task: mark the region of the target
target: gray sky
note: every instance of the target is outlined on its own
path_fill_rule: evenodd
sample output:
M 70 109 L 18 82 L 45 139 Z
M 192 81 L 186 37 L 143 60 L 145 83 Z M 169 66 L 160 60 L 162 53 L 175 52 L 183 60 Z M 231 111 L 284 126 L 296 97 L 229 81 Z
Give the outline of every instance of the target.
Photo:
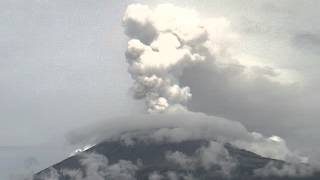
M 70 150 L 65 147 L 64 134 L 75 127 L 125 113 L 140 112 L 128 95 L 128 91 L 131 81 L 128 75 L 123 53 L 126 46 L 126 39 L 122 32 L 121 22 L 122 14 L 126 7 L 125 2 L 115 1 L 82 1 L 77 0 L 67 1 L 60 0 L 56 1 L 38 0 L 25 1 L 21 0 L 2 0 L 0 4 L 0 99 L 0 180 L 17 169 L 24 168 L 25 159 L 36 156 L 42 168 L 64 158 Z M 42 158 L 37 156 L 42 153 Z
M 128 73 L 124 55 L 127 40 L 121 26 L 121 19 L 128 3 L 134 1 L 104 0 L 72 0 L 68 1 L 58 0 L 0 0 L 0 158 L 0 179 L 7 177 L 17 169 L 24 169 L 26 162 L 36 156 L 38 163 L 37 168 L 42 168 L 62 159 L 71 149 L 64 140 L 64 134 L 77 127 L 86 125 L 99 120 L 126 114 L 137 114 L 143 112 L 143 105 L 130 97 L 128 90 L 132 82 Z M 255 88 L 250 88 L 248 84 L 242 84 L 234 81 L 232 86 L 224 84 L 223 77 L 208 79 L 213 84 L 203 84 L 196 79 L 186 77 L 184 82 L 192 87 L 193 98 L 189 106 L 192 110 L 240 121 L 251 131 L 258 131 L 268 135 L 276 134 L 285 138 L 291 147 L 304 146 L 307 153 L 318 152 L 319 132 L 318 108 L 320 104 L 319 85 L 320 21 L 318 9 L 320 2 L 315 0 L 311 1 L 287 0 L 280 1 L 272 0 L 253 1 L 245 0 L 195 0 L 181 1 L 177 0 L 165 1 L 156 0 L 144 2 L 152 5 L 162 2 L 171 2 L 178 5 L 196 8 L 206 16 L 223 16 L 229 19 L 235 31 L 239 33 L 243 39 L 238 48 L 244 53 L 249 53 L 263 62 L 298 71 L 303 78 L 301 85 L 284 89 L 262 84 L 253 84 Z M 261 97 L 263 101 L 249 101 Z M 218 82 L 220 89 L 215 88 Z

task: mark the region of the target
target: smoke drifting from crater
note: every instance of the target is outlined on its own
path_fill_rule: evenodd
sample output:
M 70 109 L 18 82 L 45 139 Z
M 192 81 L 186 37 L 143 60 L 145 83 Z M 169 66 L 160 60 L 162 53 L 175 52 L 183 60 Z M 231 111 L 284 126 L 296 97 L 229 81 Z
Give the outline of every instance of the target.
M 264 64 L 253 56 L 239 53 L 235 47 L 242 39 L 233 29 L 230 22 L 225 17 L 203 18 L 194 9 L 181 8 L 171 4 L 163 4 L 152 8 L 146 5 L 138 4 L 133 4 L 128 6 L 123 18 L 123 24 L 126 34 L 129 38 L 126 54 L 128 70 L 134 82 L 131 88 L 134 99 L 145 101 L 146 109 L 146 114 L 138 116 L 124 117 L 110 120 L 102 124 L 98 124 L 70 133 L 68 137 L 71 143 L 78 144 L 95 144 L 107 140 L 118 140 L 129 146 L 135 145 L 137 141 L 157 143 L 205 139 L 211 141 L 211 146 L 205 149 L 201 149 L 195 156 L 187 156 L 179 152 L 167 152 L 166 159 L 188 169 L 200 165 L 205 167 L 216 163 L 221 169 L 221 173 L 228 176 L 236 164 L 222 146 L 226 143 L 250 151 L 265 157 L 283 160 L 294 163 L 280 168 L 271 163 L 255 172 L 257 176 L 307 176 L 313 174 L 315 169 L 310 166 L 297 166 L 302 162 L 308 162 L 308 158 L 300 155 L 296 152 L 289 149 L 285 140 L 278 136 L 265 137 L 262 133 L 249 131 L 241 122 L 219 117 L 222 114 L 218 107 L 226 107 L 224 111 L 231 111 L 235 109 L 227 107 L 242 106 L 239 102 L 249 102 L 249 106 L 260 106 L 264 101 L 268 102 L 278 98 L 288 99 L 296 94 L 292 87 L 297 87 L 301 78 L 294 70 L 284 69 L 268 64 Z M 149 179 L 161 179 L 165 177 L 176 179 L 183 176 L 172 171 L 165 174 L 155 172 L 149 175 Z M 242 114 L 257 114 L 262 111 L 244 111 Z M 222 102 L 224 98 L 232 101 Z M 248 95 L 253 97 L 251 99 L 247 100 Z M 230 114 L 241 114 L 236 111 Z
M 232 30 L 231 23 L 225 17 L 209 18 L 203 18 L 196 11 L 186 8 L 181 8 L 171 4 L 163 4 L 152 8 L 146 5 L 138 4 L 133 4 L 128 6 L 123 18 L 123 23 L 126 34 L 129 38 L 126 54 L 129 72 L 134 82 L 131 89 L 134 98 L 145 101 L 147 115 L 126 117 L 110 120 L 105 124 L 98 124 L 69 134 L 69 139 L 74 143 L 96 144 L 104 140 L 113 139 L 120 140 L 132 146 L 136 140 L 159 142 L 167 141 L 174 142 L 196 139 L 205 139 L 222 144 L 227 142 L 239 148 L 254 152 L 262 156 L 292 162 L 307 162 L 308 159 L 289 149 L 285 140 L 277 136 L 267 137 L 257 132 L 251 132 L 240 122 L 218 117 L 219 113 L 205 111 L 220 102 L 213 101 L 200 106 L 207 105 L 208 109 L 203 107 L 196 110 L 201 112 L 194 112 L 193 90 L 202 97 L 212 100 L 211 95 L 217 96 L 217 92 L 227 91 L 224 95 L 234 96 L 236 89 L 242 94 L 254 93 L 258 92 L 274 98 L 274 93 L 269 89 L 275 89 L 280 96 L 299 82 L 299 76 L 292 71 L 261 63 L 249 56 L 238 55 L 234 47 L 240 38 L 238 34 Z M 215 87 L 209 91 L 206 87 Z M 200 100 L 198 95 L 195 100 Z
M 195 82 L 190 82 L 193 75 L 199 75 L 199 71 L 208 72 L 203 74 L 201 79 L 196 79 L 202 83 L 209 85 L 214 77 L 220 78 L 224 75 L 225 79 L 224 84 L 233 81 L 239 81 L 245 84 L 252 85 L 258 80 L 263 81 L 270 85 L 274 85 L 279 87 L 294 84 L 299 80 L 296 75 L 291 71 L 263 64 L 246 55 L 241 55 L 237 54 L 233 47 L 239 40 L 239 35 L 232 30 L 231 24 L 225 17 L 211 18 L 203 18 L 195 11 L 191 9 L 178 7 L 171 4 L 163 4 L 151 9 L 148 5 L 133 4 L 128 6 L 123 18 L 123 22 L 126 34 L 130 38 L 127 49 L 126 56 L 129 67 L 129 71 L 134 81 L 132 88 L 135 99 L 144 99 L 146 106 L 148 112 L 169 112 L 183 110 L 187 110 L 186 106 L 192 97 L 192 90 L 189 85 L 196 84 Z M 216 86 L 224 85 L 216 83 Z
M 192 109 L 192 90 L 191 85 L 199 94 L 199 89 L 207 89 L 202 86 L 215 86 L 211 80 L 215 78 L 222 80 L 216 83 L 216 89 L 224 87 L 227 92 L 231 87 L 228 83 L 236 84 L 237 81 L 252 87 L 259 81 L 264 82 L 267 86 L 274 87 L 280 90 L 294 85 L 299 80 L 291 71 L 264 64 L 251 58 L 240 56 L 237 52 L 234 47 L 239 40 L 239 35 L 232 30 L 231 23 L 225 17 L 205 18 L 200 16 L 195 10 L 186 8 L 181 8 L 171 4 L 162 4 L 152 8 L 146 5 L 138 4 L 132 4 L 128 6 L 123 18 L 123 23 L 126 34 L 129 38 L 126 54 L 127 62 L 129 66 L 128 70 L 134 81 L 132 88 L 134 98 L 145 100 L 147 113 L 193 113 L 189 107 Z M 245 132 L 251 137 L 252 141 L 244 141 L 240 138 L 239 142 L 234 141 L 239 147 L 259 153 L 264 156 L 281 159 L 286 159 L 294 154 L 288 148 L 285 141 L 279 137 L 274 136 L 269 138 L 265 137 L 259 133 Z M 211 94 L 205 90 L 203 95 L 210 99 Z M 196 83 L 192 81 L 194 74 L 198 78 Z M 262 144 L 266 145 L 265 151 L 261 149 Z M 198 87 L 194 86 L 198 81 L 201 85 Z M 221 134 L 232 133 L 227 130 Z M 218 90 L 213 90 L 212 94 Z M 231 124 L 236 122 L 230 121 Z M 213 100 L 212 104 L 216 104 Z M 275 137 L 279 140 L 275 141 Z

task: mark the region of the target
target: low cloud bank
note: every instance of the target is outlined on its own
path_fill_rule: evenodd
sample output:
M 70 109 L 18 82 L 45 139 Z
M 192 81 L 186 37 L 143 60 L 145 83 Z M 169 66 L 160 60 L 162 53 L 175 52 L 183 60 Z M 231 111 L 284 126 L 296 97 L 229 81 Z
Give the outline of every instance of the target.
M 260 169 L 255 170 L 255 174 L 256 176 L 265 177 L 273 177 L 271 176 L 280 177 L 306 177 L 311 176 L 317 171 L 319 171 L 320 170 L 316 168 L 306 164 L 285 164 L 281 165 L 277 164 L 271 162 L 264 167 Z
M 254 152 L 265 157 L 290 161 L 300 161 L 301 157 L 289 150 L 284 141 L 277 139 L 276 141 L 274 137 L 269 138 L 255 132 L 249 132 L 241 123 L 214 116 L 208 116 L 204 114 L 187 112 L 183 114 L 159 114 L 135 116 L 119 118 L 111 120 L 77 130 L 69 134 L 67 137 L 72 144 L 96 144 L 102 141 L 109 140 L 121 140 L 129 145 L 134 143 L 136 140 L 156 142 L 179 142 L 188 140 L 203 139 L 229 143 L 237 147 Z
M 227 150 L 224 147 L 224 145 L 213 141 L 211 141 L 207 147 L 202 147 L 192 156 L 185 155 L 184 153 L 178 151 L 174 152 L 167 152 L 166 157 L 167 160 L 174 163 L 183 169 L 188 170 L 193 170 L 201 167 L 211 172 L 215 172 L 222 175 L 223 176 L 229 177 L 231 176 L 231 172 L 236 165 L 237 163 L 229 154 Z M 211 168 L 214 167 L 216 168 Z
M 135 176 L 136 171 L 139 169 L 139 164 L 135 164 L 129 161 L 121 160 L 117 163 L 113 164 L 109 164 L 108 159 L 104 156 L 99 154 L 91 153 L 82 153 L 81 156 L 80 163 L 83 169 L 84 170 L 78 169 L 64 169 L 58 170 L 51 168 L 47 171 L 38 177 L 42 180 L 58 180 L 62 177 L 67 177 L 73 180 L 106 180 L 104 179 L 113 180 L 132 180 L 136 179 Z

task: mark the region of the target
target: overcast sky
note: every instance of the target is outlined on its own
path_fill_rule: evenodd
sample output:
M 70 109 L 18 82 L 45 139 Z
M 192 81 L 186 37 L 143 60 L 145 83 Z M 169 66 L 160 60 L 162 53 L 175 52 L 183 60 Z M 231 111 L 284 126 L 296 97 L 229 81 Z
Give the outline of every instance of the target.
M 0 179 L 6 178 L 16 170 L 26 168 L 26 162 L 35 161 L 37 168 L 43 168 L 64 158 L 71 151 L 64 139 L 65 134 L 74 128 L 119 115 L 139 114 L 144 112 L 143 103 L 132 99 L 129 90 L 132 83 L 124 57 L 127 41 L 121 22 L 123 14 L 128 4 L 138 1 L 120 0 L 28 0 L 0 0 L 0 7 Z M 223 83 L 224 77 L 210 78 L 206 81 L 211 83 L 201 84 L 201 75 L 189 77 L 187 73 L 183 82 L 192 88 L 193 97 L 188 106 L 191 110 L 204 112 L 210 115 L 215 115 L 242 122 L 251 131 L 257 131 L 269 135 L 278 135 L 286 139 L 290 147 L 303 147 L 298 150 L 308 153 L 319 152 L 319 130 L 320 126 L 318 110 L 320 106 L 319 100 L 320 80 L 319 62 L 320 48 L 320 15 L 318 11 L 320 2 L 316 0 L 305 1 L 293 0 L 264 0 L 260 1 L 238 0 L 198 0 L 144 1 L 139 2 L 154 5 L 161 2 L 170 2 L 177 5 L 191 7 L 201 12 L 203 16 L 228 18 L 233 28 L 241 37 L 237 50 L 241 56 L 292 71 L 297 75 L 298 85 L 282 88 L 264 84 L 242 84 L 233 79 L 230 84 Z M 210 71 L 202 73 L 216 73 Z
M 121 25 L 121 19 L 126 7 L 126 1 L 105 1 L 97 0 L 93 1 L 77 0 L 68 1 L 60 0 L 56 1 L 38 0 L 25 1 L 21 0 L 2 0 L 0 4 L 0 99 L 0 180 L 19 168 L 24 168 L 24 162 L 29 156 L 37 158 L 42 168 L 60 160 L 65 157 L 69 150 L 64 149 L 64 134 L 74 127 L 125 113 L 139 112 L 139 107 L 132 105 L 133 101 L 128 95 L 128 89 L 131 82 L 127 72 L 123 53 L 126 47 L 126 40 Z M 40 153 L 44 154 L 42 158 L 37 157 Z

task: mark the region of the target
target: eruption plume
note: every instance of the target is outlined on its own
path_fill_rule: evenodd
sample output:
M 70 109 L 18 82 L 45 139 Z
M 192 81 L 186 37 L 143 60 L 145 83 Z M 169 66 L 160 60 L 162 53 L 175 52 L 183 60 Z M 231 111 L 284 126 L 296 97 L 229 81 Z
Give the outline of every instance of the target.
M 151 9 L 148 5 L 133 4 L 128 6 L 123 19 L 123 23 L 126 34 L 129 38 L 126 54 L 129 72 L 134 81 L 132 88 L 134 97 L 145 101 L 147 112 L 152 114 L 140 116 L 110 120 L 107 126 L 99 124 L 98 127 L 86 127 L 87 130 L 81 130 L 69 135 L 72 142 L 86 141 L 93 145 L 107 139 L 113 139 L 122 140 L 129 145 L 133 145 L 136 140 L 159 142 L 165 141 L 174 142 L 179 142 L 187 140 L 202 139 L 218 142 L 222 144 L 227 142 L 239 148 L 254 152 L 262 156 L 294 162 L 307 161 L 307 158 L 299 156 L 288 148 L 285 140 L 277 136 L 266 137 L 259 133 L 248 131 L 240 122 L 218 117 L 214 115 L 210 116 L 206 114 L 194 112 L 188 108 L 192 97 L 192 87 L 197 90 L 192 82 L 188 85 L 184 80 L 186 71 L 189 77 L 194 72 L 199 74 L 199 66 L 207 71 L 200 76 L 203 84 L 211 83 L 207 80 L 214 76 L 227 81 L 216 85 L 218 86 L 228 88 L 227 84 L 238 80 L 242 83 L 248 84 L 248 87 L 254 87 L 254 83 L 260 80 L 267 83 L 276 82 L 277 87 L 292 82 L 289 77 L 283 78 L 282 69 L 266 67 L 257 63 L 250 63 L 234 57 L 240 57 L 234 55 L 233 44 L 238 41 L 239 36 L 231 30 L 231 23 L 225 18 L 203 18 L 191 9 L 177 7 L 171 4 L 163 4 Z M 211 74 L 207 72 L 215 72 Z
M 192 96 L 191 89 L 187 86 L 181 86 L 180 77 L 185 69 L 197 64 L 204 63 L 207 61 L 213 60 L 212 56 L 216 56 L 226 50 L 224 46 L 227 42 L 235 37 L 233 33 L 228 31 L 229 25 L 228 21 L 222 18 L 214 19 L 210 19 L 203 21 L 195 11 L 189 9 L 179 8 L 169 4 L 161 5 L 152 10 L 147 6 L 137 4 L 133 4 L 128 7 L 123 20 L 124 25 L 126 29 L 126 33 L 131 39 L 128 43 L 128 48 L 126 53 L 126 57 L 129 65 L 129 71 L 135 82 L 132 88 L 134 92 L 134 97 L 138 99 L 145 99 L 148 112 L 164 112 L 180 110 L 185 110 L 185 105 Z
M 187 84 L 183 86 L 182 81 L 185 70 L 189 73 L 198 71 L 196 67 L 208 67 L 222 72 L 219 74 L 230 74 L 230 70 L 244 82 L 247 83 L 256 78 L 262 77 L 268 81 L 272 82 L 276 81 L 280 84 L 291 82 L 290 78 L 283 78 L 284 71 L 279 69 L 269 67 L 255 63 L 249 63 L 240 59 L 233 51 L 233 44 L 237 41 L 239 36 L 231 30 L 231 24 L 227 19 L 222 17 L 216 18 L 202 18 L 197 12 L 192 9 L 178 7 L 171 4 L 163 4 L 151 9 L 148 5 L 133 4 L 128 6 L 124 16 L 123 21 L 125 32 L 129 38 L 126 54 L 126 58 L 129 66 L 129 72 L 134 81 L 132 88 L 134 97 L 145 101 L 147 111 L 150 113 L 179 113 L 184 112 L 189 114 L 194 113 L 187 108 L 187 104 L 192 97 L 192 90 Z M 274 136 L 268 139 L 258 133 L 253 132 L 248 134 L 254 142 L 249 142 L 240 140 L 233 143 L 240 147 L 253 151 L 265 156 L 283 159 L 292 155 L 285 143 L 280 137 Z M 263 144 L 270 146 L 270 149 L 265 151 L 259 147 Z M 209 78 L 203 77 L 204 82 Z M 210 75 L 213 76 L 220 73 L 214 73 Z

